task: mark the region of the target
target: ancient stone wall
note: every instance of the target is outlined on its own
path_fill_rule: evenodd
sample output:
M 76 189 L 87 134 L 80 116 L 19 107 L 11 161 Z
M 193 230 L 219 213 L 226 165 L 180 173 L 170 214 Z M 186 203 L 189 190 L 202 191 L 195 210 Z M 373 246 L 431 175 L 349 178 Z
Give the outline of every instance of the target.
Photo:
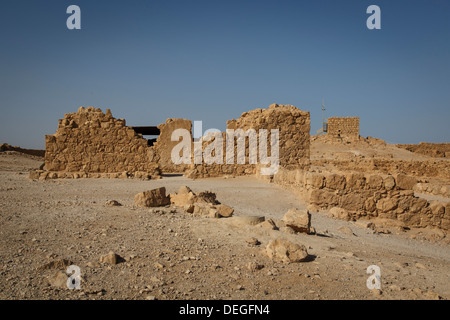
M 396 173 L 401 173 L 418 177 L 430 177 L 439 178 L 447 180 L 450 175 L 450 167 L 447 160 L 431 160 L 425 161 L 411 160 L 369 159 L 358 157 L 349 160 L 337 160 L 333 159 L 321 160 L 311 160 L 311 166 L 316 167 L 323 167 L 332 168 L 337 171 L 354 172 L 395 174 Z
M 190 168 L 190 165 L 182 164 L 174 164 L 171 158 L 172 149 L 180 142 L 171 140 L 173 132 L 178 129 L 184 129 L 188 131 L 192 138 L 192 121 L 185 119 L 167 119 L 165 123 L 159 125 L 158 127 L 160 130 L 160 134 L 157 140 L 153 146 L 155 154 L 155 160 L 159 165 L 162 172 L 173 173 L 181 173 Z M 192 142 L 191 144 L 191 151 L 192 149 Z
M 227 129 L 231 129 L 236 130 L 240 129 L 246 134 L 251 128 L 258 134 L 260 129 L 267 129 L 267 145 L 268 155 L 270 157 L 271 129 L 279 129 L 279 166 L 290 169 L 308 169 L 310 162 L 310 116 L 309 112 L 303 111 L 291 105 L 284 105 L 272 104 L 266 109 L 256 109 L 243 113 L 240 118 L 227 121 Z M 224 147 L 224 154 L 223 164 L 203 165 L 193 165 L 189 175 L 193 177 L 198 176 L 203 177 L 224 175 L 223 174 L 251 175 L 255 174 L 257 169 L 262 167 L 258 157 L 258 164 L 249 164 L 249 140 L 247 136 L 245 139 L 245 155 L 246 159 L 245 164 L 236 164 L 237 160 L 236 142 L 235 141 L 234 164 L 226 164 L 226 157 L 228 156 Z M 225 142 L 226 136 L 223 132 L 223 139 Z M 258 138 L 258 146 L 261 144 Z M 209 144 L 208 142 L 203 148 Z
M 359 138 L 359 117 L 328 117 L 328 123 L 327 134 L 333 136 L 338 137 Z
M 91 107 L 86 108 L 80 107 L 78 112 L 65 114 L 64 118 L 59 120 L 59 125 L 55 134 L 46 136 L 45 169 L 50 172 L 108 173 L 118 173 L 127 172 L 131 174 L 138 172 L 144 172 L 150 174 L 155 174 L 159 172 L 158 166 L 154 160 L 154 154 L 148 146 L 148 141 L 130 127 L 127 127 L 124 119 L 115 119 L 108 108 L 104 114 L 100 109 Z
M 307 201 L 318 209 L 330 209 L 334 207 L 344 208 L 347 216 L 345 218 L 354 220 L 361 219 L 389 219 L 398 224 L 408 227 L 435 227 L 445 230 L 450 230 L 450 202 L 428 201 L 426 199 L 415 196 L 413 189 L 417 188 L 417 178 L 402 174 L 393 175 L 353 173 L 343 174 L 328 172 L 320 172 L 297 170 L 282 170 L 274 177 L 273 181 L 278 184 L 289 186 L 295 191 L 302 195 L 303 199 Z
M 160 171 L 170 173 L 184 173 L 191 178 L 227 175 L 251 175 L 256 173 L 257 167 L 262 168 L 259 135 L 261 128 L 267 131 L 266 143 L 267 156 L 272 158 L 271 129 L 277 129 L 279 136 L 278 142 L 279 160 L 278 166 L 290 169 L 308 169 L 310 162 L 310 114 L 290 105 L 281 105 L 273 104 L 267 109 L 258 109 L 243 113 L 239 119 L 227 121 L 227 129 L 248 133 L 254 130 L 256 139 L 256 149 L 257 159 L 256 163 L 250 163 L 249 158 L 250 151 L 249 136 L 245 137 L 245 164 L 238 163 L 238 138 L 234 142 L 234 155 L 230 163 L 226 147 L 227 134 L 222 132 L 222 146 L 213 149 L 211 155 L 223 148 L 222 164 L 216 163 L 206 163 L 204 157 L 201 164 L 195 164 L 195 149 L 192 137 L 192 124 L 190 120 L 182 119 L 168 119 L 165 123 L 158 126 L 160 134 L 153 146 L 148 147 L 147 140 L 125 125 L 125 120 L 113 118 L 109 109 L 105 114 L 100 110 L 92 107 L 79 109 L 77 113 L 66 114 L 59 122 L 59 126 L 55 134 L 46 136 L 45 172 L 38 172 L 38 177 L 55 178 L 97 177 L 96 174 L 109 174 L 104 177 L 117 177 L 116 173 L 126 172 L 126 176 L 143 176 L 143 173 L 156 174 Z M 189 136 L 189 142 L 191 151 L 189 164 L 175 164 L 172 159 L 172 150 L 181 141 L 172 141 L 172 133 L 178 129 L 185 129 Z M 202 153 L 211 148 L 216 139 L 204 139 L 201 149 Z M 73 175 L 67 173 L 78 173 Z

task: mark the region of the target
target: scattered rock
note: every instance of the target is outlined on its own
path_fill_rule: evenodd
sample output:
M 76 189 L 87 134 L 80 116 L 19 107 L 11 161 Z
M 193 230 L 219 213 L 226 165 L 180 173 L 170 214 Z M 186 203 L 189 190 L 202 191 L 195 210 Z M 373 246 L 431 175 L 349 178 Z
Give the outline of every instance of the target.
M 260 270 L 265 266 L 260 264 L 259 264 L 255 262 L 249 262 L 246 266 L 248 270 L 253 271 L 251 272 L 255 271 Z
M 40 267 L 39 269 L 43 270 L 56 269 L 65 269 L 69 266 L 73 264 L 70 260 L 64 259 L 58 259 L 60 260 L 55 260 L 48 263 Z
M 290 227 L 286 226 L 282 226 L 284 227 L 280 227 L 279 230 L 284 233 L 291 234 L 296 234 L 295 230 Z
M 289 209 L 282 219 L 282 220 L 286 225 L 286 226 L 291 228 L 297 232 L 310 234 L 311 220 L 311 215 L 308 210 L 301 210 L 293 208 Z
M 234 210 L 232 207 L 222 204 L 215 206 L 217 210 L 221 217 L 230 217 L 233 215 L 234 211 Z
M 337 230 L 345 234 L 350 235 L 354 235 L 354 234 L 351 228 L 350 228 L 346 226 L 342 226 L 337 229 Z
M 210 208 L 209 211 L 208 217 L 213 218 L 220 218 L 222 217 L 217 209 L 213 207 L 214 208 Z
M 99 268 L 101 266 L 100 263 L 96 262 L 88 262 L 87 265 L 88 267 L 93 268 Z
M 114 206 L 122 206 L 118 201 L 114 200 L 108 200 L 105 204 L 105 206 L 113 207 Z
M 108 254 L 103 256 L 99 258 L 100 263 L 104 263 L 112 265 L 116 265 L 117 264 L 125 261 L 121 256 L 113 252 L 109 252 Z
M 279 229 L 275 223 L 272 219 L 269 219 L 257 225 L 266 229 L 273 230 L 277 230 Z
M 255 246 L 260 244 L 259 240 L 256 238 L 253 237 L 246 240 L 246 241 L 248 244 L 253 245 Z
M 191 205 L 195 202 L 196 198 L 195 194 L 189 187 L 185 186 L 181 186 L 178 192 L 174 194 L 170 194 L 170 200 L 172 204 L 183 207 L 187 205 Z
M 334 207 L 329 210 L 329 215 L 330 217 L 339 219 L 348 220 L 350 219 L 350 215 L 347 210 L 344 209 L 339 207 Z
M 218 204 L 217 200 L 216 199 L 216 194 L 212 192 L 208 191 L 202 191 L 196 195 L 196 202 L 202 202 L 212 204 Z
M 429 269 L 424 265 L 421 263 L 417 263 L 415 264 L 416 268 L 418 268 L 424 270 L 425 270 Z
M 67 285 L 67 281 L 69 277 L 65 273 L 61 271 L 58 271 L 56 272 L 47 278 L 48 281 L 50 285 L 56 288 L 63 289 L 68 289 Z
M 192 204 L 188 204 L 184 206 L 184 210 L 188 213 L 192 213 L 191 214 L 194 212 L 195 206 Z
M 286 263 L 295 262 L 302 262 L 308 260 L 308 253 L 306 247 L 303 245 L 296 244 L 286 240 L 280 239 L 270 241 L 266 248 L 266 253 L 272 260 L 279 261 Z
M 210 210 L 212 209 L 212 205 L 208 203 L 196 203 L 195 202 L 193 211 L 192 213 L 196 216 L 209 216 L 210 214 Z
M 382 291 L 379 289 L 371 289 L 372 294 L 376 296 L 378 296 L 382 295 Z
M 166 191 L 165 187 L 160 187 L 162 188 L 159 188 L 143 192 L 140 193 L 135 195 L 134 202 L 135 206 L 142 207 L 155 207 L 169 205 L 170 203 L 170 198 L 166 195 Z

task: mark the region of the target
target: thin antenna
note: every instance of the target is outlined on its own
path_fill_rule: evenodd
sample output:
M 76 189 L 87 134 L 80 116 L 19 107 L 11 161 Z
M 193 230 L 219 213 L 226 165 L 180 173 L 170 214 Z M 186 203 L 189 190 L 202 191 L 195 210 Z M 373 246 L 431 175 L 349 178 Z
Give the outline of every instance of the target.
M 325 117 L 324 113 L 326 109 L 325 110 L 324 100 L 323 98 L 322 105 L 323 119 L 323 123 L 325 123 Z
M 324 103 L 324 99 L 322 100 L 322 104 L 323 120 L 323 131 L 324 133 L 327 132 L 328 126 L 327 127 L 327 122 L 325 122 L 325 111 L 326 109 Z

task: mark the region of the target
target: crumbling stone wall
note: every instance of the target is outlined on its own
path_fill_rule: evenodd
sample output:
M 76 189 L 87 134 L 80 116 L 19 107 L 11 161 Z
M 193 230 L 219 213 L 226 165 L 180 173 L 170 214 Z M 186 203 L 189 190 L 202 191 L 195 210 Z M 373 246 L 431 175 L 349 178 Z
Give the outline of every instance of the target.
M 346 214 L 345 219 L 373 219 L 378 218 L 391 220 L 407 227 L 435 227 L 446 231 L 450 230 L 450 202 L 428 201 L 424 198 L 416 197 L 413 190 L 417 184 L 417 178 L 402 174 L 390 175 L 386 174 L 352 173 L 345 174 L 330 172 L 320 172 L 296 170 L 282 170 L 274 177 L 273 182 L 283 185 L 290 186 L 295 190 L 302 194 L 303 198 L 319 209 L 329 209 L 336 207 L 344 209 Z
M 126 126 L 125 120 L 114 118 L 108 108 L 104 114 L 99 108 L 90 107 L 86 108 L 80 107 L 78 112 L 65 114 L 64 118 L 59 120 L 59 127 L 54 135 L 46 135 L 45 170 L 52 172 L 110 173 L 127 172 L 131 174 L 138 172 L 144 172 L 150 174 L 155 174 L 159 172 L 158 166 L 154 160 L 154 154 L 148 146 L 147 140 L 131 128 Z
M 270 156 L 270 145 L 271 137 L 270 133 L 272 129 L 279 129 L 279 166 L 290 169 L 307 169 L 310 164 L 310 116 L 309 112 L 301 110 L 291 105 L 284 105 L 272 104 L 266 109 L 256 109 L 243 113 L 240 118 L 227 121 L 227 129 L 241 129 L 245 132 L 250 129 L 254 129 L 258 135 L 259 129 L 266 129 L 268 134 L 267 137 L 268 155 Z M 249 140 L 246 136 L 245 149 L 246 161 L 244 165 L 240 164 L 236 164 L 237 158 L 236 142 L 235 141 L 234 164 L 226 164 L 226 160 L 227 154 L 224 146 L 224 160 L 222 165 L 217 164 L 209 165 L 193 165 L 189 175 L 192 177 L 201 176 L 199 177 L 217 176 L 225 174 L 252 175 L 261 167 L 261 163 L 255 164 L 249 164 Z M 225 133 L 223 133 L 223 138 L 225 142 Z M 258 140 L 258 147 L 260 143 Z
M 171 159 L 171 155 L 173 148 L 180 142 L 171 140 L 173 132 L 178 129 L 184 129 L 188 131 L 192 138 L 192 121 L 185 119 L 167 119 L 165 123 L 158 125 L 158 129 L 160 129 L 160 134 L 153 146 L 155 155 L 154 161 L 158 163 L 162 172 L 174 173 L 178 173 L 183 172 L 188 169 L 191 165 L 181 164 L 175 165 Z M 191 151 L 192 149 L 192 142 L 191 144 Z
M 223 164 L 195 164 L 194 157 L 195 148 L 192 138 L 192 124 L 190 120 L 182 119 L 169 119 L 163 124 L 159 124 L 160 135 L 152 147 L 148 147 L 147 140 L 125 125 L 125 120 L 113 118 L 109 109 L 104 113 L 99 109 L 81 107 L 78 112 L 66 114 L 59 122 L 59 126 L 55 134 L 46 136 L 45 172 L 38 172 L 37 176 L 46 178 L 73 177 L 104 177 L 100 174 L 106 173 L 108 177 L 116 177 L 116 173 L 124 173 L 119 177 L 134 176 L 142 177 L 142 173 L 157 174 L 161 172 L 185 172 L 188 177 L 207 177 L 225 175 L 252 175 L 261 167 L 261 163 L 249 164 L 249 138 L 245 137 L 245 149 L 246 159 L 245 164 L 237 164 L 237 141 L 235 141 L 233 164 L 227 164 L 226 133 L 222 133 L 223 139 Z M 271 129 L 279 129 L 279 166 L 284 168 L 307 169 L 310 163 L 310 112 L 302 111 L 294 106 L 273 104 L 267 109 L 258 109 L 243 113 L 239 119 L 227 121 L 227 129 L 241 129 L 244 133 L 251 129 L 255 130 L 257 138 L 260 129 L 267 129 L 267 155 L 271 157 Z M 191 134 L 191 164 L 174 164 L 171 155 L 173 148 L 181 141 L 172 141 L 172 133 L 177 129 L 184 129 Z M 203 141 L 202 153 L 213 141 Z M 58 174 L 49 174 L 49 172 L 58 172 Z M 66 173 L 78 173 L 75 175 Z
M 336 137 L 359 138 L 359 117 L 328 117 L 328 123 L 327 134 Z

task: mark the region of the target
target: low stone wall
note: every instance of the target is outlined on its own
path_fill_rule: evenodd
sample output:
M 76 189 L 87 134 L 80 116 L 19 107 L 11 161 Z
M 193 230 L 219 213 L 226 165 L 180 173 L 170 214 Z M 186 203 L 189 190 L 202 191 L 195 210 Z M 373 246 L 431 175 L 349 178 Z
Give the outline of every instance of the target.
M 400 173 L 421 178 L 423 177 L 448 179 L 450 176 L 450 163 L 446 160 L 433 160 L 427 161 L 405 160 L 373 159 L 368 159 L 359 157 L 349 160 L 311 160 L 311 167 L 331 167 L 336 169 L 336 171 L 351 172 L 359 172 L 367 174 L 373 173 L 382 174 L 390 174 Z
M 347 218 L 354 220 L 363 218 L 368 219 L 379 218 L 396 220 L 406 227 L 436 227 L 445 230 L 450 230 L 450 202 L 445 203 L 434 201 L 429 201 L 415 196 L 412 190 L 418 181 L 413 177 L 401 174 L 395 175 L 365 174 L 361 173 L 345 174 L 330 173 L 296 170 L 282 170 L 273 178 L 273 182 L 290 187 L 302 194 L 304 199 L 308 200 L 311 205 L 321 209 L 329 209 L 336 207 L 345 209 L 348 214 Z
M 154 174 L 150 174 L 147 172 L 138 172 L 140 171 L 132 172 L 108 173 L 98 173 L 76 172 L 56 172 L 40 170 L 34 170 L 30 172 L 29 178 L 35 180 L 63 179 L 74 179 L 91 178 L 114 179 L 123 179 L 132 178 L 145 180 L 156 179 L 160 179 L 161 177 L 159 172 L 155 172 Z

